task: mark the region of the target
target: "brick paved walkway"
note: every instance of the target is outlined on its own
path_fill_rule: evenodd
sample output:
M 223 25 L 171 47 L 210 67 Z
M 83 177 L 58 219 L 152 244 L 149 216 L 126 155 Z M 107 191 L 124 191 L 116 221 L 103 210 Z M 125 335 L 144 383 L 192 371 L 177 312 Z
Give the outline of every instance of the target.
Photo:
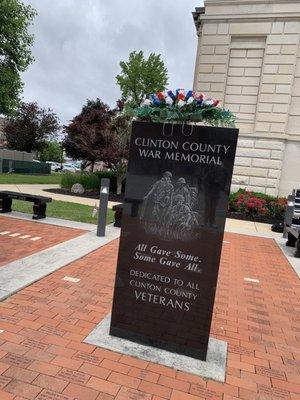
M 168 399 L 175 400 L 290 399 L 295 400 L 300 398 L 299 368 L 300 364 L 299 344 L 300 334 L 299 299 L 299 281 L 279 249 L 272 240 L 226 233 L 223 253 L 212 330 L 213 336 L 227 341 L 229 345 L 226 383 L 222 384 L 168 368 L 82 343 L 83 339 L 110 310 L 117 250 L 117 240 L 30 286 L 0 304 L 0 329 L 5 330 L 0 336 L 0 400 L 36 399 L 41 400 L 157 400 Z M 71 283 L 61 280 L 65 275 L 82 279 L 77 283 Z
M 84 230 L 58 227 L 59 226 L 49 225 L 0 216 L 0 267 L 12 261 L 20 259 L 33 254 L 37 252 L 73 238 L 74 238 L 86 232 Z

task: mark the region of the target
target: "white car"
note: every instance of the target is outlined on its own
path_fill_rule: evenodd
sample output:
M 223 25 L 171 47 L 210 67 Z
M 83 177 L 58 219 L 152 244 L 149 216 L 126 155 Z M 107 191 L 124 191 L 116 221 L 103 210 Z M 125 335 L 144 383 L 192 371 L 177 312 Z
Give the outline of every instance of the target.
M 64 163 L 62 167 L 62 172 L 80 172 L 80 168 L 76 167 L 74 164 L 70 163 Z
M 56 172 L 60 170 L 61 168 L 61 164 L 56 162 L 46 161 L 47 164 L 50 164 L 51 170 L 51 171 Z

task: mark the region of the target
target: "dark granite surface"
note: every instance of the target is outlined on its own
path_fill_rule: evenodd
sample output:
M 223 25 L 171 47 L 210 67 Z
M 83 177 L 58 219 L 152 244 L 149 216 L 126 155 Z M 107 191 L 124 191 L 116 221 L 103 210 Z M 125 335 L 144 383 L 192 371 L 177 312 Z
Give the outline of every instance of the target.
M 227 207 L 238 133 L 236 129 L 195 126 L 177 124 L 173 126 L 156 123 L 134 122 L 133 127 L 119 253 L 110 333 L 117 336 L 199 358 L 205 360 L 212 315 Z

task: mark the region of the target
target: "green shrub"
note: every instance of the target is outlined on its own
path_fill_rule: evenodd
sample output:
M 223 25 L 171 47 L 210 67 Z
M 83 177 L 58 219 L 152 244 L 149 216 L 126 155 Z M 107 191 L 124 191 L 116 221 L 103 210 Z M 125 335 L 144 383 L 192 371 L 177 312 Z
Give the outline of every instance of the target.
M 63 173 L 61 179 L 61 187 L 64 188 L 68 189 L 72 187 L 73 184 L 77 182 L 79 178 L 79 174 L 67 173 Z
M 101 178 L 109 178 L 110 180 L 110 192 L 115 193 L 117 192 L 117 179 L 115 173 L 111 171 L 95 171 L 94 174 L 96 174 L 99 178 L 99 179 L 101 183 Z M 125 191 L 125 188 L 126 180 L 124 179 L 122 183 L 122 193 L 126 192 Z
M 110 178 L 110 192 L 116 193 L 117 189 L 117 179 L 114 173 L 110 171 L 96 171 L 93 173 L 84 172 L 76 173 L 66 173 L 62 174 L 61 183 L 61 187 L 66 189 L 70 189 L 75 183 L 79 183 L 87 190 L 98 190 L 100 187 L 102 177 L 103 178 Z M 125 188 L 125 179 L 122 185 L 122 191 L 124 194 Z
M 64 173 L 62 176 L 61 183 L 61 187 L 64 188 L 70 189 L 75 183 L 79 183 L 87 190 L 92 190 L 99 189 L 100 185 L 100 182 L 98 176 L 92 173 L 82 172 L 80 173 Z

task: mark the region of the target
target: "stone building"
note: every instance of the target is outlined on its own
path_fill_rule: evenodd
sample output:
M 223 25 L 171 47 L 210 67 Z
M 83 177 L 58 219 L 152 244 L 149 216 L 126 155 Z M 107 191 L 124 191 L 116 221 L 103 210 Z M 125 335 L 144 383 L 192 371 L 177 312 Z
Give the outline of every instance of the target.
M 194 84 L 194 90 L 199 90 L 221 100 L 223 105 L 235 113 L 240 133 L 233 179 L 232 190 L 236 190 L 240 187 L 273 195 L 287 195 L 294 187 L 300 188 L 300 19 L 300 0 L 206 0 L 203 7 L 197 8 L 193 14 L 198 36 L 198 45 Z

